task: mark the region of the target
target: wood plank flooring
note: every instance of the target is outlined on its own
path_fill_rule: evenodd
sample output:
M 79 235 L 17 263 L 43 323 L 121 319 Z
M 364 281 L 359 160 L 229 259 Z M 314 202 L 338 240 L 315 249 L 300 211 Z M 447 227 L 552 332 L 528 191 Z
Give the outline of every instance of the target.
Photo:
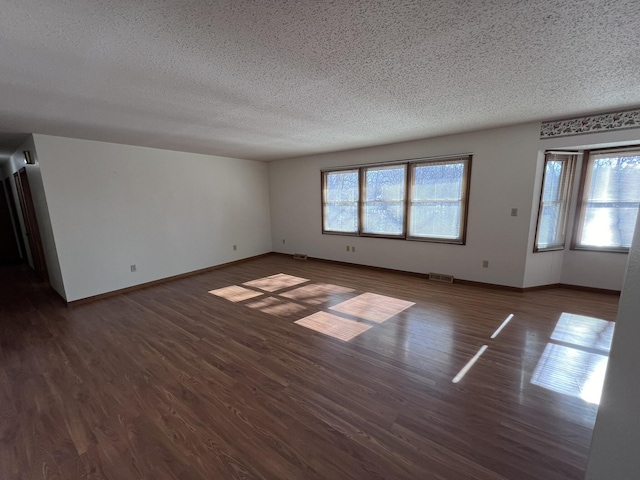
M 48 479 L 182 479 L 424 479 L 551 480 L 583 478 L 597 405 L 584 399 L 597 382 L 618 302 L 615 296 L 557 289 L 522 294 L 457 285 L 444 285 L 411 276 L 273 255 L 238 265 L 69 308 L 19 266 L 0 269 L 0 480 Z M 321 328 L 328 322 L 366 325 L 347 342 L 294 323 L 315 314 Z M 489 347 L 458 384 L 451 380 L 484 344 Z M 494 340 L 489 337 L 511 313 L 514 317 Z

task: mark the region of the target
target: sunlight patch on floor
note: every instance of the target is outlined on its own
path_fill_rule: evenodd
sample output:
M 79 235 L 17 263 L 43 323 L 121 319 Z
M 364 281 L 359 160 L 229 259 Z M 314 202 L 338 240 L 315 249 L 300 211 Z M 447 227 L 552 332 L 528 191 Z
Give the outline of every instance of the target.
M 317 305 L 329 302 L 334 295 L 346 294 L 354 291 L 353 289 L 336 285 L 321 283 L 303 286 L 287 292 L 282 293 L 281 296 L 306 303 L 313 305 Z
M 555 341 L 598 350 L 605 352 L 609 352 L 612 341 L 615 323 L 601 319 L 563 312 L 550 338 Z
M 297 324 L 316 331 L 343 341 L 349 341 L 368 330 L 373 326 L 340 317 L 326 312 L 318 312 L 295 322 Z
M 330 307 L 331 310 L 376 323 L 382 323 L 410 307 L 416 304 L 415 303 L 373 293 L 365 293 L 334 306 Z
M 608 355 L 616 323 L 601 319 L 563 312 L 560 317 L 551 336 L 552 341 L 548 343 L 535 369 L 531 380 L 532 384 L 560 393 L 576 397 L 593 404 L 599 404 L 605 377 Z
M 293 276 L 282 273 L 281 273 L 251 281 L 243 283 L 243 285 L 255 288 L 269 292 L 274 292 L 310 281 L 307 279 Z
M 608 357 L 604 355 L 557 344 L 548 343 L 532 377 L 531 383 L 556 392 L 580 398 L 590 403 L 599 404 L 601 394 L 604 381 Z
M 208 293 L 225 299 L 231 301 L 235 303 L 254 298 L 263 294 L 254 290 L 247 289 L 239 286 L 234 285 L 231 286 L 209 291 Z
M 452 383 L 456 383 L 460 382 L 477 361 L 487 349 L 489 345 L 483 345 L 473 357 L 469 361 L 459 372 L 452 380 Z
M 324 311 L 320 311 L 298 320 L 294 323 L 343 341 L 348 341 L 365 332 L 377 324 L 381 324 L 415 304 L 411 302 L 373 293 L 364 293 L 332 306 L 328 305 L 357 294 L 354 289 L 326 283 L 313 283 L 293 288 L 310 280 L 282 273 L 242 283 L 243 286 L 235 285 L 209 291 L 211 294 L 236 303 L 248 300 L 244 305 L 249 308 L 259 310 L 264 313 L 281 317 L 290 317 L 314 306 L 318 310 L 330 309 L 337 313 L 353 318 L 347 318 Z M 267 291 L 272 295 L 263 295 Z M 286 291 L 278 293 L 281 289 Z M 256 297 L 262 297 L 252 301 Z
M 246 304 L 247 307 L 260 310 L 264 313 L 279 316 L 290 316 L 306 309 L 304 306 L 292 302 L 288 302 L 274 297 L 268 297 Z

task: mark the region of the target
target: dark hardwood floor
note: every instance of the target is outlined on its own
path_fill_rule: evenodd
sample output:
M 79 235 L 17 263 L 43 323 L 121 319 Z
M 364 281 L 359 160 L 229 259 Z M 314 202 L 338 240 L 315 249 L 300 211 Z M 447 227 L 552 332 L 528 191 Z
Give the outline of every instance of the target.
M 618 301 L 615 296 L 560 289 L 518 293 L 431 282 L 411 276 L 274 255 L 238 265 L 69 308 L 21 267 L 0 268 L 0 479 L 154 479 L 513 479 L 582 479 L 596 412 L 597 390 Z M 484 344 L 487 349 L 457 384 L 451 381 Z M 515 316 L 495 339 L 489 338 L 510 313 Z M 293 322 L 300 322 L 350 340 L 340 340 Z M 270 280 L 242 285 L 272 275 Z M 374 294 L 343 303 L 364 293 Z

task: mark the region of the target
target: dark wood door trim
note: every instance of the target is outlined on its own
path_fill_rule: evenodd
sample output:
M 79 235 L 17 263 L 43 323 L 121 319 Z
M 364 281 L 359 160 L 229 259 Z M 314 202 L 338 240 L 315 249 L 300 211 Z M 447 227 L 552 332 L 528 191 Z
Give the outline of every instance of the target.
M 11 192 L 6 192 L 4 181 L 0 183 L 0 264 L 15 264 L 20 262 L 21 257 L 12 219 L 12 214 L 10 206 Z
M 9 206 L 12 218 L 13 227 L 17 241 L 20 254 L 22 261 L 26 263 L 27 261 L 26 249 L 21 229 L 14 196 L 11 185 L 11 181 L 10 177 L 4 178 L 4 184 L 8 199 L 9 203 Z
M 14 173 L 14 178 L 23 215 L 27 238 L 33 261 L 34 269 L 41 279 L 48 282 L 48 272 L 40 233 L 26 168 L 22 168 L 19 172 Z

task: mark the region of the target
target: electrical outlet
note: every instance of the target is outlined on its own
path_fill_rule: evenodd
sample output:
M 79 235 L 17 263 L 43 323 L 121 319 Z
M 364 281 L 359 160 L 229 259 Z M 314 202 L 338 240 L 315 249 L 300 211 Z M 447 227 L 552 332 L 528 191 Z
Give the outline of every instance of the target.
M 350 246 L 346 246 L 346 251 L 349 252 L 350 250 Z
M 483 260 L 482 264 L 483 268 L 488 268 L 489 266 L 489 261 L 487 260 Z
M 518 214 L 518 209 L 516 208 L 512 208 L 511 211 L 511 216 L 516 217 Z
M 134 264 L 130 266 L 130 271 L 132 272 L 136 272 L 137 270 L 137 266 Z
M 355 252 L 355 246 L 352 246 L 351 249 L 352 252 Z
M 237 245 L 233 245 L 233 249 L 234 251 L 237 250 Z

